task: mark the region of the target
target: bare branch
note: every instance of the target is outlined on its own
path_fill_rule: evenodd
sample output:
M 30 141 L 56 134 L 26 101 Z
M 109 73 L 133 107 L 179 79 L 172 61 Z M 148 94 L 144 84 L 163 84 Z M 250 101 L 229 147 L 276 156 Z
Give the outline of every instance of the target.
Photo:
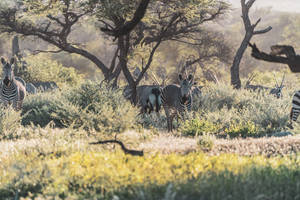
M 95 142 L 90 143 L 88 143 L 93 145 L 97 144 L 101 144 L 116 143 L 120 145 L 125 154 L 129 154 L 133 156 L 142 156 L 144 155 L 143 151 L 135 150 L 131 150 L 126 148 L 124 144 L 120 141 L 115 139 L 116 140 L 107 140 Z
M 64 50 L 61 49 L 57 50 L 28 50 L 31 51 L 33 55 L 36 55 L 40 53 L 59 53 L 63 51 Z
M 262 30 L 254 31 L 253 33 L 254 35 L 267 33 L 268 32 L 273 29 L 272 28 L 271 26 L 268 27 Z

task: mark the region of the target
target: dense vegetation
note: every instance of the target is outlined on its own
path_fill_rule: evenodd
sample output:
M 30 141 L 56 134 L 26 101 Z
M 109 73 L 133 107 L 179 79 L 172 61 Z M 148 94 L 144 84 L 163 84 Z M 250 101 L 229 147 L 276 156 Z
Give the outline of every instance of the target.
M 267 91 L 234 90 L 229 84 L 229 66 L 232 61 L 232 51 L 242 39 L 243 28 L 240 19 L 240 11 L 231 11 L 226 3 L 221 0 L 152 1 L 143 22 L 143 26 L 136 28 L 130 35 L 127 52 L 120 53 L 116 46 L 121 45 L 110 35 L 99 31 L 106 22 L 107 28 L 117 28 L 118 22 L 124 25 L 131 19 L 137 6 L 136 0 L 100 1 L 78 1 L 73 0 L 60 2 L 75 2 L 69 8 L 82 12 L 87 12 L 71 30 L 49 39 L 59 43 L 54 48 L 40 39 L 32 41 L 26 34 L 20 37 L 21 52 L 27 67 L 20 72 L 20 76 L 27 82 L 44 81 L 55 81 L 60 89 L 26 96 L 22 111 L 17 112 L 10 108 L 0 107 L 0 199 L 142 199 L 161 199 L 165 200 L 190 199 L 300 199 L 300 153 L 299 123 L 295 123 L 293 131 L 287 127 L 291 105 L 291 98 L 300 83 L 299 75 L 292 74 L 282 66 L 277 66 L 256 61 L 246 52 L 241 65 L 241 70 L 244 86 L 250 71 L 257 74 L 252 83 L 271 87 L 275 85 L 274 75 L 279 79 L 286 73 L 282 98 L 277 99 Z M 129 72 L 134 76 L 135 67 L 143 68 L 151 51 L 161 41 L 150 66 L 140 84 L 168 83 L 176 83 L 178 74 L 188 62 L 197 61 L 186 70 L 194 73 L 196 82 L 202 86 L 201 95 L 194 97 L 192 111 L 174 123 L 176 131 L 172 133 L 167 133 L 166 117 L 162 108 L 160 116 L 145 114 L 140 116 L 139 109 L 123 97 L 123 90 L 128 81 L 123 75 L 117 76 L 116 84 L 104 82 L 105 74 L 99 70 L 99 66 L 80 54 L 68 51 L 69 47 L 84 50 L 93 55 L 107 67 L 117 71 L 119 65 L 111 61 L 115 58 L 121 60 L 120 55 L 124 56 Z M 257 9 L 250 17 L 263 16 L 262 26 L 272 25 L 274 30 L 254 41 L 263 49 L 269 48 L 270 44 L 282 43 L 294 45 L 296 51 L 299 52 L 299 15 L 271 11 L 267 9 Z M 49 13 L 56 17 L 67 9 L 59 5 L 60 1 L 49 1 L 53 6 L 40 6 L 42 1 L 28 0 L 25 5 L 30 5 L 27 13 L 19 16 L 25 24 L 40 25 L 38 19 L 46 19 Z M 131 149 L 143 150 L 144 157 L 126 155 L 118 145 L 90 145 L 89 143 L 107 139 L 118 139 Z M 12 34 L 0 34 L 0 55 L 10 55 Z M 206 16 L 217 11 L 217 18 L 223 18 L 219 23 L 221 27 L 215 23 L 197 23 Z M 46 30 L 56 34 L 60 29 L 52 23 Z M 44 53 L 32 54 L 37 49 L 48 51 L 58 51 L 57 54 Z M 0 18 L 0 32 L 8 28 L 2 26 L 6 21 Z M 89 11 L 94 4 L 98 14 Z M 184 32 L 190 24 L 194 24 L 188 33 Z M 144 39 L 138 37 L 143 29 Z M 9 2 L 1 1 L 0 6 Z M 198 16 L 199 8 L 203 16 Z M 23 7 L 22 1 L 16 1 Z M 1 13 L 5 7 L 0 7 Z

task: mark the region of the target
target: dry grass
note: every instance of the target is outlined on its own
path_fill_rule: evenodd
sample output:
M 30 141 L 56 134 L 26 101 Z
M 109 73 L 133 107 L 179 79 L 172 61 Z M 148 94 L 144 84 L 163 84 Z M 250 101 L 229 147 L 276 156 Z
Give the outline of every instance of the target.
M 287 155 L 300 152 L 300 135 L 294 135 L 296 136 L 273 137 L 253 138 L 241 139 L 243 138 L 233 139 L 215 139 L 212 149 L 205 152 L 211 155 L 218 155 L 224 153 L 230 153 L 247 156 L 258 155 L 274 156 L 277 155 Z M 196 138 L 188 138 L 178 137 L 170 135 L 164 135 L 160 135 L 155 137 L 151 140 L 144 143 L 140 144 L 139 148 L 143 149 L 147 152 L 175 153 L 188 153 L 194 151 L 200 151 Z
M 224 153 L 230 153 L 244 156 L 261 155 L 270 156 L 294 154 L 300 152 L 300 135 L 277 137 L 249 138 L 223 139 L 213 139 L 213 147 L 209 150 L 202 150 L 198 143 L 198 137 L 184 137 L 164 132 L 154 133 L 150 131 L 144 131 L 141 133 L 131 130 L 117 135 L 118 139 L 124 142 L 127 147 L 132 149 L 143 150 L 147 154 L 158 153 L 169 154 L 173 153 L 184 154 L 197 151 L 204 151 L 209 155 L 218 155 Z M 0 141 L 0 157 L 22 152 L 35 152 L 39 154 L 46 154 L 50 152 L 64 152 L 69 153 L 79 151 L 83 152 L 108 150 L 113 151 L 117 150 L 119 147 L 115 145 L 98 145 L 92 146 L 87 143 L 99 140 L 108 139 L 107 136 L 99 135 L 87 135 L 85 131 L 75 133 L 69 129 L 40 129 L 36 130 L 36 137 L 13 140 Z

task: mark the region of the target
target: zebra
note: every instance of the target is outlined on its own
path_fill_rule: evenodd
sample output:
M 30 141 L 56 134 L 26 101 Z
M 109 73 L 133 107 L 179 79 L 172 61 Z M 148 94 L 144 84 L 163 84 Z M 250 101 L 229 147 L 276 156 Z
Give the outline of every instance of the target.
M 31 83 L 26 83 L 21 77 L 15 76 L 15 79 L 23 84 L 26 89 L 26 93 L 27 95 L 30 94 L 36 94 L 37 92 L 37 88 Z
M 180 85 L 173 85 L 175 84 L 165 86 L 162 90 L 162 104 L 164 108 L 167 119 L 168 132 L 172 132 L 173 130 L 173 120 L 176 115 L 178 118 L 178 111 L 182 116 L 184 111 L 191 111 L 192 101 L 191 89 L 193 85 L 193 76 L 189 75 L 187 79 L 183 79 L 182 75 L 180 73 L 178 76 Z
M 161 102 L 161 89 L 159 85 L 141 85 L 136 88 L 137 96 L 137 105 L 142 108 L 141 109 L 140 114 L 149 113 L 149 114 L 154 111 L 154 107 L 156 113 L 159 113 L 162 103 Z M 123 96 L 128 100 L 130 100 L 130 97 L 132 93 L 132 89 L 128 86 L 126 86 L 123 90 Z
M 0 96 L 1 100 L 4 104 L 6 106 L 9 104 L 13 104 L 13 108 L 19 111 L 22 107 L 23 101 L 26 95 L 26 90 L 23 84 L 19 81 L 15 79 L 13 70 L 12 67 L 13 63 L 14 65 L 15 59 L 11 57 L 10 63 L 6 62 L 6 61 L 2 56 L 1 58 L 1 62 L 3 65 L 3 78 L 1 83 L 1 87 Z
M 156 88 L 152 88 L 150 93 L 147 97 L 146 104 L 146 106 L 144 106 L 145 111 L 147 112 L 148 108 L 149 110 L 148 112 L 149 114 L 154 111 L 154 106 L 155 108 L 155 112 L 158 113 L 159 113 L 159 112 L 161 108 L 162 101 L 161 100 L 161 92 L 160 88 L 154 87 Z
M 289 127 L 293 129 L 293 127 L 292 123 L 297 121 L 300 111 L 300 90 L 294 93 L 296 94 L 293 95 L 292 102 L 292 106 L 290 114 L 290 122 L 288 126 Z

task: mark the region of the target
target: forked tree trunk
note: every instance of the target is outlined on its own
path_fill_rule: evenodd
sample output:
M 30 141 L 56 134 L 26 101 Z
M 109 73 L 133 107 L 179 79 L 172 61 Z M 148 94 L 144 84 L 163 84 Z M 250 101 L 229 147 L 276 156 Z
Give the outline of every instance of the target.
M 240 89 L 241 87 L 241 83 L 239 75 L 239 68 L 241 60 L 246 49 L 253 35 L 266 33 L 272 29 L 270 26 L 262 30 L 255 31 L 255 27 L 257 26 L 261 19 L 258 19 L 255 24 L 251 24 L 251 22 L 248 14 L 251 7 L 255 1 L 256 0 L 248 0 L 246 3 L 246 0 L 241 0 L 242 13 L 242 17 L 245 29 L 245 35 L 243 40 L 238 50 L 237 51 L 233 61 L 233 63 L 230 70 L 231 72 L 231 83 L 235 89 Z

